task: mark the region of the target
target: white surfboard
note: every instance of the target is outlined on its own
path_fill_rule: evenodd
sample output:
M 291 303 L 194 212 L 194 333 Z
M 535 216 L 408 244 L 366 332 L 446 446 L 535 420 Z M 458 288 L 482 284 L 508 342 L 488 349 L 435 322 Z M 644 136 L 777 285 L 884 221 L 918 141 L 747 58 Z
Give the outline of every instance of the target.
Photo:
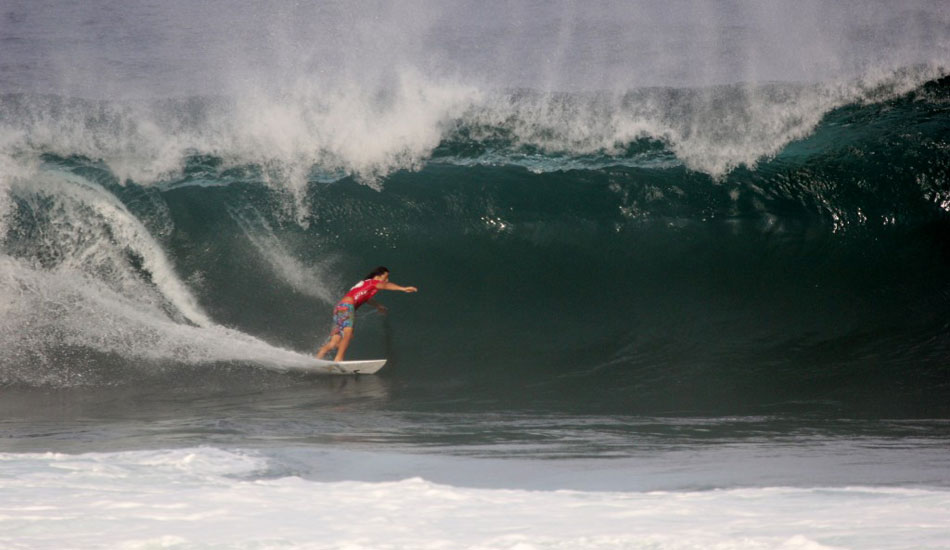
M 296 370 L 302 370 L 315 373 L 343 375 L 350 374 L 374 374 L 382 368 L 386 364 L 386 359 L 376 360 L 365 360 L 343 361 L 338 362 L 314 359 L 312 365 L 300 365 L 295 367 Z

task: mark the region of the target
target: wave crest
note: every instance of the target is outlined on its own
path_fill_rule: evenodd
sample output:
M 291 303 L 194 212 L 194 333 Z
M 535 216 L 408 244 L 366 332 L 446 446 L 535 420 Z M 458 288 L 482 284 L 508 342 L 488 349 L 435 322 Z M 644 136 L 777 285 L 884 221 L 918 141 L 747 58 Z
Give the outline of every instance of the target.
M 232 97 L 199 97 L 145 101 L 99 101 L 19 94 L 0 96 L 0 147 L 6 156 L 52 152 L 62 156 L 79 155 L 105 162 L 121 181 L 130 180 L 145 185 L 183 174 L 188 156 L 200 154 L 220 157 L 227 166 L 260 165 L 271 184 L 302 201 L 308 179 L 336 179 L 351 175 L 377 188 L 382 178 L 398 170 L 418 170 L 431 158 L 472 163 L 522 163 L 539 170 L 552 169 L 531 159 L 561 157 L 565 162 L 552 164 L 553 169 L 569 168 L 579 160 L 600 157 L 599 163 L 680 163 L 718 179 L 741 165 L 752 167 L 782 150 L 787 144 L 810 135 L 828 112 L 847 104 L 882 101 L 897 97 L 947 73 L 938 66 L 924 66 L 864 76 L 858 79 L 813 85 L 784 84 L 738 85 L 691 89 L 654 88 L 613 93 L 544 93 L 527 90 L 499 91 L 443 80 L 432 81 L 410 70 L 374 89 L 344 82 L 327 85 L 303 80 L 277 94 L 257 88 Z M 642 151 L 641 142 L 661 144 L 659 151 Z

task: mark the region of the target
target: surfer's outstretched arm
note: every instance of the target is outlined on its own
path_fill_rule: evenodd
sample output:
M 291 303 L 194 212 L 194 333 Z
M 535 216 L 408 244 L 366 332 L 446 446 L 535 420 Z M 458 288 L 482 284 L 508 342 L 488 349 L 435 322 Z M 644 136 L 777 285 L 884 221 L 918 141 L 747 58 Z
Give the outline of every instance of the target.
M 379 284 L 377 288 L 381 289 L 399 291 L 410 293 L 413 293 L 418 291 L 417 287 L 411 286 L 401 286 L 391 282 L 386 281 Z

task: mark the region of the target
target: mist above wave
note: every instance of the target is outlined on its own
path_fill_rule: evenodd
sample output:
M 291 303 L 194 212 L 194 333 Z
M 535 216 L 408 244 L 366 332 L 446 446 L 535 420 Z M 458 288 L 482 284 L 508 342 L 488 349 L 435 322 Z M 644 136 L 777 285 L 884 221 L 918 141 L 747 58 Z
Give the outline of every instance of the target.
M 176 0 L 159 5 L 135 0 L 116 10 L 107 5 L 42 0 L 12 5 L 0 35 L 8 40 L 0 89 L 0 153 L 49 152 L 104 160 L 119 179 L 148 184 L 181 172 L 185 157 L 193 152 L 218 156 L 228 163 L 264 165 L 268 180 L 300 201 L 315 166 L 326 177 L 353 175 L 372 185 L 396 170 L 420 168 L 441 144 L 458 136 L 499 138 L 518 153 L 623 156 L 633 141 L 655 140 L 689 168 L 718 178 L 741 165 L 751 166 L 811 132 L 827 111 L 855 101 L 879 101 L 944 75 L 950 54 L 950 15 L 939 2 L 918 1 L 870 6 L 861 2 L 732 3 L 712 6 L 700 3 L 603 2 L 592 5 L 419 0 L 394 6 L 342 1 L 276 6 L 241 0 L 224 6 Z M 498 159 L 490 152 L 476 161 L 491 163 Z

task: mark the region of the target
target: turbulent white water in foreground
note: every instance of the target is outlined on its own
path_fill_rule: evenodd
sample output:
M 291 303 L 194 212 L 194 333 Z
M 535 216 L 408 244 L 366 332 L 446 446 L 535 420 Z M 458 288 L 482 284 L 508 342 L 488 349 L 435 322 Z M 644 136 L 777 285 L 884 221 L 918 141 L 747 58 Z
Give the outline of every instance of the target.
M 943 489 L 870 487 L 820 488 L 763 487 L 689 492 L 612 492 L 495 490 L 454 487 L 413 478 L 392 482 L 317 482 L 297 477 L 268 477 L 268 461 L 257 454 L 203 447 L 188 449 L 79 454 L 0 454 L 0 547 L 15 549 L 128 548 L 503 549 L 605 549 L 634 548 L 667 549 L 816 549 L 831 548 L 921 549 L 950 547 L 950 491 Z

